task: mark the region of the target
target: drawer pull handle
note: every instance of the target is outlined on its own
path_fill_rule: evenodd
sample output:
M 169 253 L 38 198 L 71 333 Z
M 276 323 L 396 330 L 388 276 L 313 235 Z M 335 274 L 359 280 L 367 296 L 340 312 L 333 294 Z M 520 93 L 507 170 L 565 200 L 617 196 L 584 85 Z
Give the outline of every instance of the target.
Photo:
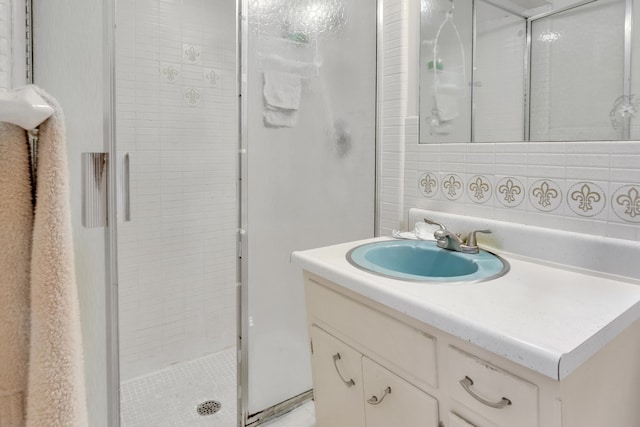
M 337 361 L 342 359 L 339 353 L 335 353 L 337 354 L 333 355 L 333 360 L 336 371 L 343 382 L 347 388 L 349 388 L 355 385 L 355 383 L 353 379 L 345 380 L 338 367 Z
M 502 409 L 512 404 L 511 400 L 504 397 L 498 402 L 492 402 L 485 399 L 480 396 L 473 391 L 471 387 L 473 384 L 473 380 L 466 375 L 465 378 L 460 381 L 461 386 L 475 399 L 483 404 L 496 409 Z
M 379 400 L 375 395 L 368 399 L 367 402 L 372 405 L 377 405 L 381 403 L 385 398 L 388 394 L 391 394 L 391 388 L 389 385 L 384 391 Z

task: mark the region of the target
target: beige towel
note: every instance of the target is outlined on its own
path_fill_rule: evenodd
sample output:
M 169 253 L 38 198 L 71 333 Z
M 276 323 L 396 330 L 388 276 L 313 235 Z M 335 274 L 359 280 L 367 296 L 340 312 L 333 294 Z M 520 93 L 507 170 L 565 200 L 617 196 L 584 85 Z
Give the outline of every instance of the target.
M 63 116 L 58 103 L 43 91 L 38 92 L 55 110 L 55 114 L 40 126 L 38 149 L 38 164 L 31 264 L 31 318 L 29 368 L 27 404 L 27 426 L 36 427 L 82 427 L 87 425 L 86 402 L 78 298 L 75 279 L 69 197 L 67 157 Z
M 26 132 L 18 126 L 0 123 L 0 427 L 23 427 L 25 417 L 24 406 L 28 375 L 29 315 L 29 276 L 31 252 L 31 238 L 33 218 L 30 174 L 29 153 Z

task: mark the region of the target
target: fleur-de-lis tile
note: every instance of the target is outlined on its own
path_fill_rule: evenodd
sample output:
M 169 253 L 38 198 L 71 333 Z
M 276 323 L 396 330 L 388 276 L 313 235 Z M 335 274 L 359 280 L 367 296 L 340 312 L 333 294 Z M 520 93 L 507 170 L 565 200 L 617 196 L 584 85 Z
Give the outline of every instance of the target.
M 437 178 L 435 174 L 430 172 L 428 172 L 421 175 L 418 181 L 418 185 L 421 192 L 423 196 L 430 198 L 434 197 L 437 193 L 438 187 L 438 183 Z
M 487 202 L 491 197 L 492 187 L 491 183 L 487 177 L 482 175 L 478 175 L 472 177 L 469 181 L 467 188 L 469 198 L 475 203 L 482 204 Z
M 458 175 L 454 174 L 446 174 L 442 180 L 441 186 L 443 194 L 448 200 L 456 200 L 463 196 L 464 189 L 464 184 L 462 179 Z
M 201 99 L 201 95 L 199 91 L 197 89 L 193 88 L 188 88 L 184 91 L 183 98 L 183 99 L 186 105 L 191 106 L 196 106 L 200 104 Z
M 222 74 L 220 70 L 212 69 L 205 69 L 203 72 L 204 81 L 211 87 L 220 87 L 222 80 Z
M 636 223 L 640 223 L 640 185 L 636 184 L 620 186 L 613 194 L 611 198 L 611 205 L 612 209 L 616 215 L 625 222 Z
M 561 205 L 562 199 L 562 191 L 558 184 L 552 180 L 546 179 L 540 179 L 531 184 L 529 191 L 529 198 L 533 207 L 538 210 L 544 212 L 550 212 L 556 210 Z
M 606 205 L 606 196 L 604 191 L 599 186 L 592 182 L 578 182 L 570 187 L 567 193 L 567 203 L 571 210 L 578 215 L 584 217 L 592 217 L 601 213 Z
M 160 72 L 161 76 L 163 80 L 169 83 L 177 83 L 180 81 L 181 71 L 181 64 L 167 63 L 161 63 Z
M 183 62 L 190 64 L 199 64 L 201 61 L 201 47 L 198 45 L 187 44 L 183 44 Z
M 496 184 L 496 198 L 503 206 L 511 208 L 519 206 L 525 198 L 525 187 L 520 180 L 514 177 L 504 177 Z

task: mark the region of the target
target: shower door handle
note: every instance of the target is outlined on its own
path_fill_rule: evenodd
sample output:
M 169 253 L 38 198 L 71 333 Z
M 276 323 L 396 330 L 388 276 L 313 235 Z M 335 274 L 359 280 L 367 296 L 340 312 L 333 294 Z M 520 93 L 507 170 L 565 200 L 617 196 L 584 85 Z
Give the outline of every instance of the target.
M 118 216 L 121 222 L 131 222 L 131 210 L 130 187 L 130 154 L 126 153 L 122 158 L 121 166 L 118 173 L 119 175 L 119 203 L 121 210 Z

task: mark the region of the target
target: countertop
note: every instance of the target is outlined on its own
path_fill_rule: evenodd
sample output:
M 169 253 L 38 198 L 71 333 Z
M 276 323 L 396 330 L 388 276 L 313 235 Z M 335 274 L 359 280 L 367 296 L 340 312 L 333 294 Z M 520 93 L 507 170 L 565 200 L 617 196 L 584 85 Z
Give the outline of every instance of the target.
M 377 276 L 350 265 L 345 256 L 350 249 L 366 243 L 390 239 L 382 237 L 292 253 L 292 261 L 304 269 L 368 298 L 558 381 L 563 379 L 625 329 L 640 318 L 640 286 L 635 283 L 597 274 L 560 268 L 504 253 L 496 252 L 510 263 L 511 269 L 505 276 L 486 282 L 471 284 L 442 284 L 406 282 Z

